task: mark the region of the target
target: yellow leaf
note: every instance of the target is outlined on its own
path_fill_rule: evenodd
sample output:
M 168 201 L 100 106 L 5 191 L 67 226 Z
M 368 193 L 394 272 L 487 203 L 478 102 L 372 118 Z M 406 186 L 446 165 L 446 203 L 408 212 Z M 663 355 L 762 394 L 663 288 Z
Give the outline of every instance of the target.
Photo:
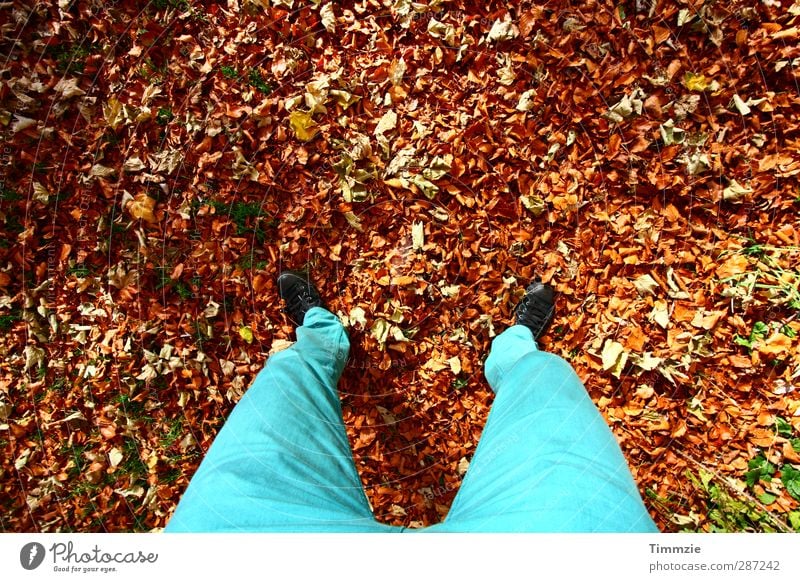
M 50 194 L 46 188 L 42 184 L 38 182 L 33 182 L 33 199 L 46 204 L 48 203 Z
M 447 360 L 451 370 L 454 375 L 458 375 L 462 369 L 460 360 L 458 356 L 453 356 Z
M 360 307 L 354 307 L 349 314 L 349 321 L 350 325 L 360 324 L 361 328 L 363 329 L 366 327 L 367 323 L 365 316 L 366 313 L 364 309 Z
M 719 83 L 713 80 L 708 79 L 702 74 L 696 74 L 689 72 L 685 72 L 683 79 L 683 83 L 685 87 L 691 91 L 704 91 L 708 90 L 715 91 L 719 89 Z
M 424 224 L 421 222 L 414 222 L 412 225 L 412 245 L 414 250 L 419 250 L 423 249 L 424 243 Z
M 111 97 L 103 106 L 103 113 L 106 123 L 113 129 L 117 129 L 124 119 L 122 113 L 123 107 L 120 101 L 113 97 Z
M 634 365 L 645 371 L 651 371 L 657 369 L 659 365 L 663 362 L 663 358 L 654 357 L 651 352 L 644 352 L 641 356 L 634 354 L 631 359 Z
M 654 296 L 656 291 L 661 287 L 659 285 L 652 276 L 648 274 L 644 274 L 637 278 L 633 283 L 640 295 L 645 296 L 650 295 Z
M 534 217 L 538 217 L 546 211 L 547 207 L 546 203 L 540 196 L 534 195 L 521 195 L 520 199 L 523 205 L 532 213 Z
M 354 213 L 350 211 L 346 211 L 344 215 L 348 223 L 355 229 L 360 232 L 363 232 L 363 227 L 359 217 Z
M 376 136 L 384 134 L 384 133 L 393 129 L 396 127 L 398 118 L 397 114 L 393 111 L 389 110 L 382 116 L 378 123 L 374 132 Z
M 300 141 L 309 141 L 315 137 L 319 131 L 317 125 L 314 121 L 310 113 L 298 110 L 296 111 L 292 111 L 289 117 L 290 126 Z
M 390 324 L 386 320 L 382 318 L 375 319 L 375 321 L 370 330 L 372 336 L 376 338 L 380 344 L 384 344 L 387 341 L 390 329 Z
M 253 331 L 248 326 L 244 326 L 239 329 L 239 334 L 241 338 L 245 340 L 249 344 L 253 342 L 254 336 Z
M 625 350 L 623 345 L 617 342 L 606 338 L 601 356 L 604 370 L 611 370 L 613 375 L 619 379 L 621 373 L 624 368 L 628 358 L 628 354 Z
M 654 302 L 653 310 L 650 315 L 651 319 L 663 328 L 667 329 L 670 320 L 669 309 L 666 301 L 662 300 L 658 300 Z
M 110 450 L 108 454 L 109 454 L 109 459 L 111 467 L 116 467 L 121 463 L 124 458 L 123 453 L 119 449 L 115 447 Z
M 156 201 L 146 194 L 142 193 L 134 197 L 128 207 L 128 211 L 131 216 L 136 219 L 141 219 L 147 222 L 156 222 L 156 218 L 154 214 L 154 210 Z
M 384 180 L 384 183 L 389 186 L 395 188 L 407 188 L 407 182 L 402 179 L 398 178 L 392 178 L 390 179 Z

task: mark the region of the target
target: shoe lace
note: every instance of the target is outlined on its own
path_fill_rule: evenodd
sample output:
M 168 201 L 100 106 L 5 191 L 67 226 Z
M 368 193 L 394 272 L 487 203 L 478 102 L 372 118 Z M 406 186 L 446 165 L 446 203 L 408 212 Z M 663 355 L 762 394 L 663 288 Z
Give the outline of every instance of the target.
M 534 324 L 540 327 L 545 325 L 550 315 L 553 310 L 553 306 L 543 301 L 538 301 L 530 296 L 525 296 L 520 304 L 518 315 L 525 323 L 530 325 Z
M 538 318 L 544 319 L 547 318 L 552 310 L 552 306 L 544 302 L 534 301 L 529 298 L 528 301 L 528 309 Z
M 295 294 L 287 300 L 287 310 L 291 313 L 296 313 L 303 310 L 314 301 L 309 288 L 304 286 Z

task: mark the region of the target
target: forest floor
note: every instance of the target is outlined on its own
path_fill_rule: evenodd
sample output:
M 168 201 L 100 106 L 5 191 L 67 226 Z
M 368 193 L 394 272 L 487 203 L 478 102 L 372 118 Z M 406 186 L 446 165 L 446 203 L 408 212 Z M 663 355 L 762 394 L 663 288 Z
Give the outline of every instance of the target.
M 0 174 L 0 526 L 3 531 L 144 531 L 163 528 L 213 438 L 270 353 L 289 345 L 294 329 L 281 311 L 274 279 L 282 268 L 309 268 L 327 303 L 348 327 L 353 351 L 340 385 L 344 417 L 359 472 L 378 520 L 414 527 L 437 522 L 445 517 L 480 436 L 493 397 L 482 370 L 493 337 L 511 323 L 513 307 L 535 274 L 558 290 L 558 313 L 541 346 L 571 362 L 618 439 L 651 514 L 663 531 L 800 531 L 800 220 L 800 2 L 649 0 L 513 3 L 467 0 L 377 1 L 242 0 L 56 1 L 35 4 L 15 0 L 2 9 L 0 116 L 3 149 Z

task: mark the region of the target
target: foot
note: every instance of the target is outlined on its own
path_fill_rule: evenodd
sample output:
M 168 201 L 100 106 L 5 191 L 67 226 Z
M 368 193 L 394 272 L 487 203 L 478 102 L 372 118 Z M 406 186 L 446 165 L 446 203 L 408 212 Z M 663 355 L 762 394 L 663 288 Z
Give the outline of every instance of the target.
M 550 285 L 544 284 L 538 277 L 527 287 L 525 295 L 515 309 L 515 323 L 527 326 L 532 332 L 536 341 L 544 332 L 553 319 L 555 309 L 554 290 Z
M 284 311 L 296 325 L 302 325 L 307 311 L 313 307 L 322 307 L 323 303 L 317 290 L 311 282 L 307 273 L 289 270 L 281 272 L 277 280 L 280 295 L 286 304 Z

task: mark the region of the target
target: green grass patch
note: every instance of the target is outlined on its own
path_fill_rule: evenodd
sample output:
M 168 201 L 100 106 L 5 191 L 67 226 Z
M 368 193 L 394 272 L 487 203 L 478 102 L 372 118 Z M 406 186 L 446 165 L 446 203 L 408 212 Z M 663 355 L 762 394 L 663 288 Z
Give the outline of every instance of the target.
M 182 473 L 179 469 L 174 468 L 169 470 L 160 477 L 160 481 L 165 484 L 170 484 L 174 483 L 181 477 Z
M 753 346 L 759 341 L 767 337 L 769 330 L 769 326 L 763 322 L 759 321 L 754 324 L 749 337 L 744 337 L 737 334 L 733 338 L 735 344 L 746 347 L 750 350 L 752 350 Z
M 154 418 L 146 413 L 145 404 L 139 401 L 133 400 L 126 394 L 121 394 L 115 397 L 115 399 L 119 404 L 124 414 L 130 419 L 136 421 L 142 421 L 148 423 L 154 422 Z
M 230 66 L 224 65 L 220 67 L 220 71 L 225 78 L 232 79 L 237 79 L 239 76 L 237 69 Z
M 81 44 L 71 44 L 65 43 L 49 48 L 50 55 L 56 60 L 56 70 L 65 74 L 79 74 L 84 72 L 87 57 L 99 51 L 100 47 L 95 43 Z
M 0 201 L 7 202 L 11 202 L 21 200 L 22 198 L 19 193 L 12 189 L 7 188 L 3 187 L 4 188 L 0 188 Z
M 792 465 L 786 464 L 781 467 L 781 480 L 788 493 L 796 500 L 800 502 L 800 470 L 795 469 Z
M 79 278 L 84 278 L 88 277 L 91 273 L 90 269 L 83 263 L 81 263 L 69 268 L 67 271 L 67 275 L 74 275 Z
M 152 6 L 158 10 L 173 8 L 183 11 L 187 10 L 190 6 L 188 0 L 152 0 Z
M 17 216 L 11 214 L 6 216 L 6 228 L 10 233 L 14 234 L 18 234 L 24 231 L 24 227 L 18 220 Z
M 255 260 L 253 253 L 248 253 L 241 256 L 238 262 L 239 266 L 246 270 L 263 270 L 268 266 L 269 262 L 265 260 Z
M 156 115 L 156 122 L 160 125 L 164 126 L 174 119 L 175 115 L 170 108 L 159 108 Z
M 0 331 L 6 331 L 10 330 L 15 323 L 20 320 L 19 316 L 15 312 L 10 314 L 2 315 L 0 317 Z
M 273 90 L 272 86 L 267 83 L 263 78 L 259 69 L 255 68 L 251 68 L 248 74 L 248 84 L 253 87 L 257 89 L 266 95 L 270 95 Z
M 725 297 L 739 298 L 744 304 L 755 300 L 759 304 L 768 303 L 787 307 L 794 310 L 800 310 L 800 271 L 796 266 L 800 257 L 800 247 L 789 246 L 781 247 L 757 243 L 749 238 L 749 244 L 737 252 L 749 259 L 746 271 L 720 279 L 724 287 L 721 294 Z M 724 253 L 719 259 L 727 260 Z
M 181 419 L 175 419 L 169 422 L 169 429 L 160 440 L 161 447 L 167 448 L 171 447 L 183 433 L 183 428 Z
M 266 239 L 266 233 L 262 227 L 261 222 L 265 216 L 259 203 L 253 202 L 244 202 L 238 201 L 228 204 L 213 200 L 209 202 L 215 210 L 216 214 L 222 216 L 228 216 L 236 227 L 236 235 L 253 234 L 258 243 L 263 244 Z M 273 218 L 267 222 L 266 226 L 270 226 L 276 224 Z
M 791 424 L 779 415 L 776 419 L 776 431 L 778 435 L 784 437 L 789 438 L 794 435 L 794 429 Z
M 777 468 L 772 464 L 768 462 L 766 458 L 760 454 L 748 462 L 748 470 L 745 476 L 745 480 L 748 486 L 752 487 L 760 481 L 770 482 Z
M 468 385 L 468 380 L 465 378 L 456 378 L 451 385 L 454 390 L 460 390 L 464 388 Z
M 711 523 L 711 532 L 776 532 L 782 529 L 773 516 L 754 503 L 748 500 L 735 497 L 727 488 L 715 482 L 712 475 L 701 468 L 697 476 L 690 472 L 686 473 L 692 483 L 706 493 L 708 506 L 707 517 Z M 766 461 L 760 462 L 759 467 L 763 467 Z
M 155 268 L 159 272 L 157 276 L 156 289 L 160 291 L 165 288 L 169 289 L 177 293 L 182 299 L 187 300 L 193 298 L 195 294 L 192 288 L 182 281 L 173 279 L 166 275 L 168 267 L 159 266 Z
M 146 465 L 140 456 L 139 448 L 136 440 L 130 437 L 125 437 L 122 448 L 124 457 L 123 461 L 120 465 L 124 472 L 134 477 L 135 480 L 142 479 L 146 476 L 147 472 Z

